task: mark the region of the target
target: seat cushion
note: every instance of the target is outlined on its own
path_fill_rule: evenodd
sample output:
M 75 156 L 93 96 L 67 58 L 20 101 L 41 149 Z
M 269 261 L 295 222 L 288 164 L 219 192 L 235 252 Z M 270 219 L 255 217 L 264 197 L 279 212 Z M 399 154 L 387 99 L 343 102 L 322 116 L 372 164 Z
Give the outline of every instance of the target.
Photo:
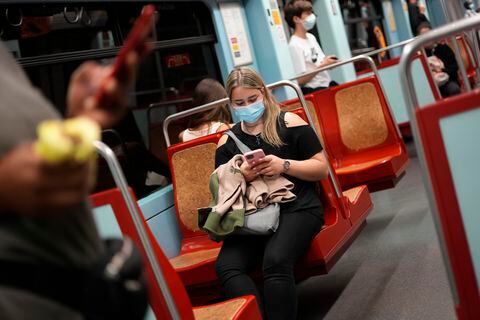
M 349 174 L 372 168 L 385 163 L 391 161 L 394 156 L 384 156 L 384 157 L 367 161 L 348 165 L 340 167 L 335 170 L 337 174 Z
M 234 319 L 237 314 L 240 310 L 248 301 L 246 298 L 241 297 L 239 298 L 233 299 L 223 302 L 215 304 L 208 306 L 198 307 L 193 309 L 195 320 L 221 320 Z
M 213 242 L 206 236 L 202 236 L 187 238 L 182 240 L 182 244 L 180 252 L 176 257 L 169 259 L 169 261 L 175 270 L 180 276 L 185 286 L 193 286 L 206 284 L 213 281 L 216 281 L 217 278 L 214 266 L 221 247 L 221 243 Z
M 194 267 L 194 266 L 204 264 L 213 260 L 216 260 L 220 250 L 220 247 L 217 248 L 202 250 L 181 254 L 173 258 L 169 259 L 171 264 L 177 272 L 181 269 L 186 269 Z
M 347 197 L 350 203 L 356 203 L 361 195 L 365 188 L 365 186 L 357 186 L 359 187 L 352 188 L 347 190 L 343 192 L 343 195 Z

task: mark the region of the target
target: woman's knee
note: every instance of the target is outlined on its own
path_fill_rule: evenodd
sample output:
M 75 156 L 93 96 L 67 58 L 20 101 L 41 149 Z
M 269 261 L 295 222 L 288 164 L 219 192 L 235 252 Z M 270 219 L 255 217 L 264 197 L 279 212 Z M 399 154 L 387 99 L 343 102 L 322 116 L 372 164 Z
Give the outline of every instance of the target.
M 264 257 L 263 264 L 263 268 L 264 274 L 275 273 L 282 273 L 287 274 L 292 272 L 294 263 L 292 258 L 287 255 L 286 252 L 280 251 L 266 251 Z
M 228 261 L 225 261 L 221 259 L 217 259 L 217 260 L 215 264 L 215 270 L 217 275 L 221 280 L 225 280 L 231 277 L 236 275 L 243 274 L 247 271 L 243 270 L 245 269 L 242 265 L 233 263 Z

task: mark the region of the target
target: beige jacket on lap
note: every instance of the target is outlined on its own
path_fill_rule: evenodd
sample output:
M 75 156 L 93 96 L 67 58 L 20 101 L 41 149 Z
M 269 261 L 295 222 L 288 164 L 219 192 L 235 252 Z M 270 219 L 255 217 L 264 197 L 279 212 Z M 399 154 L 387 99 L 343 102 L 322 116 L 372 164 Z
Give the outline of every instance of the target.
M 260 176 L 254 180 L 247 184 L 241 172 L 240 167 L 244 160 L 242 155 L 236 155 L 228 162 L 218 167 L 210 176 L 210 191 L 212 195 L 212 201 L 209 207 L 199 209 L 199 226 L 208 232 L 213 239 L 219 239 L 233 232 L 237 228 L 243 227 L 244 219 L 245 215 L 252 214 L 258 209 L 264 208 L 270 204 L 294 201 L 296 197 L 291 191 L 295 185 L 284 177 L 280 175 L 268 177 L 269 176 Z

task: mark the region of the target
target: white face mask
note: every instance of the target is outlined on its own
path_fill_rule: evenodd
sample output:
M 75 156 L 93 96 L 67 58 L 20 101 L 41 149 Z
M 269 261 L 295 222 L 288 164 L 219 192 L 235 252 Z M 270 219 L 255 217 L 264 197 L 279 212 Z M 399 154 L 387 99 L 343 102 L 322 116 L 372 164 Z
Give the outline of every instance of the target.
M 310 15 L 303 20 L 303 25 L 306 31 L 310 31 L 314 26 L 316 21 L 316 17 L 315 14 L 311 13 Z

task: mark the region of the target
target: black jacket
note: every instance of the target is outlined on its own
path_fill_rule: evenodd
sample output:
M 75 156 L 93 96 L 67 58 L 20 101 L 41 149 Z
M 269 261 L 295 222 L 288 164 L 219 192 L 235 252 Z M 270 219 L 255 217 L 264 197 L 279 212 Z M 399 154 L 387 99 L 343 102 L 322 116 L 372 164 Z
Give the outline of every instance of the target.
M 426 49 L 427 56 L 435 55 L 437 57 L 443 62 L 445 66 L 444 71 L 448 74 L 451 81 L 458 82 L 458 70 L 459 68 L 453 51 L 448 45 L 444 44 L 437 44 L 434 49 Z
M 408 3 L 408 10 L 410 22 L 411 29 L 414 36 L 418 35 L 417 27 L 423 22 L 428 22 L 429 24 L 429 21 L 425 15 L 420 12 L 420 9 L 417 4 L 414 4 Z

